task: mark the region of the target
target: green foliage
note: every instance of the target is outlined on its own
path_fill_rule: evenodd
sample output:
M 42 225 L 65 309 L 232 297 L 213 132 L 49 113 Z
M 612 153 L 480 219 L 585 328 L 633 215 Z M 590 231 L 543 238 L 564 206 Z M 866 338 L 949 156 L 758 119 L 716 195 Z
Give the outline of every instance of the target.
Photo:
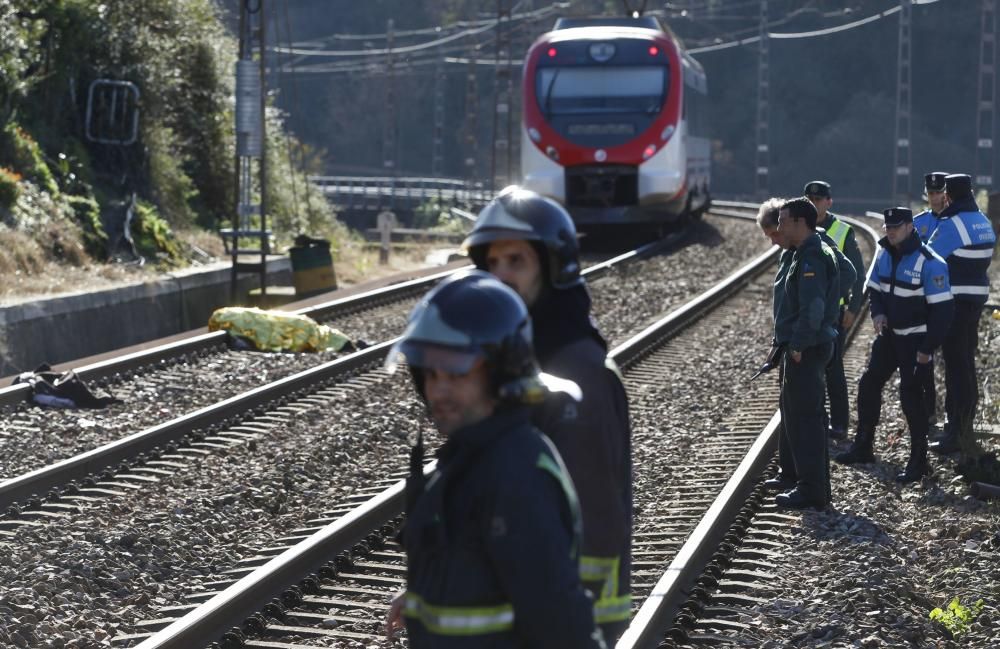
M 3 167 L 0 167 L 0 208 L 8 210 L 14 206 L 20 194 L 19 183 L 21 176 Z
M 82 232 L 83 243 L 86 251 L 93 259 L 101 259 L 105 257 L 106 246 L 108 238 L 101 221 L 100 208 L 97 202 L 94 198 L 83 196 L 67 196 L 66 199 Z
M 466 220 L 452 214 L 446 205 L 436 200 L 430 200 L 417 207 L 414 214 L 414 228 L 461 234 L 466 233 L 469 229 L 470 223 Z
M 137 252 L 142 256 L 156 260 L 158 264 L 164 267 L 175 267 L 181 265 L 183 259 L 182 248 L 172 231 L 169 223 L 158 214 L 155 206 L 143 201 L 138 201 L 135 212 L 131 227 L 131 233 Z
M 173 225 L 186 225 L 194 222 L 194 214 L 189 203 L 198 194 L 192 180 L 185 172 L 181 163 L 182 159 L 176 150 L 174 134 L 170 129 L 157 124 L 149 124 L 142 134 L 147 148 L 149 171 L 149 180 L 153 196 L 163 217 Z
M 985 606 L 982 599 L 977 600 L 970 608 L 961 604 L 959 599 L 956 595 L 949 603 L 947 609 L 935 608 L 929 614 L 929 618 L 939 623 L 954 637 L 964 634 L 969 630 L 969 626 Z
M 59 190 L 52 173 L 45 161 L 41 149 L 37 143 L 27 132 L 14 122 L 8 122 L 0 133 L 0 161 L 5 162 L 25 178 L 51 194 L 57 195 Z
M 42 72 L 39 64 L 44 56 L 46 50 L 35 46 L 44 28 L 44 21 L 38 17 L 38 11 L 47 4 L 46 0 L 0 0 L 0 124 L 5 124 L 10 118 L 18 103 L 28 92 L 34 83 L 40 79 Z

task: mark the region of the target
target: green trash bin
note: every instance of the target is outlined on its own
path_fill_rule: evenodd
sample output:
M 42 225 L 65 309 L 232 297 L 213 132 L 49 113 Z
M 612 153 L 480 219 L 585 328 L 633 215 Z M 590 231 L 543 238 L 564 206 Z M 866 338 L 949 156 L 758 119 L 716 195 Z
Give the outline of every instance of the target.
M 295 244 L 289 251 L 293 273 L 293 284 L 297 295 L 302 296 L 319 293 L 326 291 L 336 290 L 337 284 L 330 248 L 330 241 L 299 235 L 295 240 Z

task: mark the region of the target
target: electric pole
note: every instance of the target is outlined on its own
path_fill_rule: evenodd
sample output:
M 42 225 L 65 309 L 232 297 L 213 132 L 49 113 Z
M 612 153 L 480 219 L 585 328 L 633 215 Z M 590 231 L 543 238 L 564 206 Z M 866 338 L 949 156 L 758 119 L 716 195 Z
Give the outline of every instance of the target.
M 768 9 L 767 0 L 761 0 L 759 23 L 758 89 L 757 96 L 756 153 L 755 195 L 762 199 L 768 195 L 769 177 L 769 53 L 768 24 Z
M 975 185 L 988 191 L 992 190 L 994 163 L 993 141 L 994 133 L 995 77 L 996 55 L 995 49 L 996 27 L 995 0 L 982 0 L 982 11 L 978 84 L 976 165 L 975 170 Z
M 910 196 L 910 182 L 911 150 L 910 144 L 911 130 L 911 13 L 912 9 L 911 0 L 900 0 L 898 58 L 897 96 L 896 107 L 893 201 L 901 206 L 909 206 Z
M 383 167 L 389 178 L 388 182 L 389 202 L 390 210 L 394 205 L 394 188 L 396 173 L 396 154 L 397 150 L 396 141 L 396 112 L 394 59 L 392 50 L 394 42 L 394 21 L 391 17 L 387 22 L 387 40 L 386 49 L 385 102 L 383 116 Z
M 491 190 L 495 191 L 509 183 L 512 176 L 512 162 L 511 157 L 512 117 L 511 102 L 513 98 L 511 63 L 511 26 L 512 0 L 497 0 L 496 62 L 495 69 L 495 106 L 493 124 L 493 150 L 491 166 Z

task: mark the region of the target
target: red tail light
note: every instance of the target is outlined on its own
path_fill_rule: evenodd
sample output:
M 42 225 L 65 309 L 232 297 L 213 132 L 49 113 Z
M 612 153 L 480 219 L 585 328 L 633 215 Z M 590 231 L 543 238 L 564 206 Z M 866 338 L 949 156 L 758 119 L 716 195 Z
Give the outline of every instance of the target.
M 550 58 L 554 58 L 556 56 L 557 52 L 556 48 L 553 47 L 548 49 L 547 53 Z
M 654 46 L 650 46 L 648 50 L 650 56 L 657 56 L 659 52 L 659 51 L 658 47 Z

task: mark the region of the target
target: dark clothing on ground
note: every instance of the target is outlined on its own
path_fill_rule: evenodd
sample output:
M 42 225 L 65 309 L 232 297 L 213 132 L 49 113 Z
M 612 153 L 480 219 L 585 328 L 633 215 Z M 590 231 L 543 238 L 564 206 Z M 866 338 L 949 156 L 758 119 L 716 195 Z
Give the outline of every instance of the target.
M 533 421 L 555 444 L 572 478 L 580 500 L 583 518 L 583 541 L 580 578 L 595 597 L 595 617 L 611 644 L 631 614 L 630 581 L 631 568 L 630 555 L 632 519 L 632 478 L 630 428 L 627 397 L 616 367 L 607 358 L 607 345 L 589 318 L 590 300 L 584 285 L 568 289 L 547 291 L 531 311 L 536 337 L 536 349 L 543 372 L 576 382 L 583 392 L 583 401 L 578 404 L 567 399 L 550 401 L 537 410 Z
M 594 626 L 592 603 L 580 583 L 577 563 L 581 530 L 578 502 L 570 480 L 552 444 L 530 424 L 528 410 L 520 408 L 497 413 L 488 419 L 454 432 L 437 452 L 438 464 L 408 516 L 402 539 L 407 553 L 407 590 L 404 609 L 410 647 L 417 649 L 465 648 L 471 646 L 493 649 L 599 648 L 605 646 Z

